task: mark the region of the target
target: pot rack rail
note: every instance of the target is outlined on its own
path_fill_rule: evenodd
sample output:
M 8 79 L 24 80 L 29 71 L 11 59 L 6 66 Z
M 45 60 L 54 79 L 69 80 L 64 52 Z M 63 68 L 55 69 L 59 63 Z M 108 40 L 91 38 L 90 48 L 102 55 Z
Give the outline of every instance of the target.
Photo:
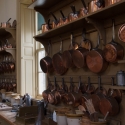
M 101 85 L 105 86 L 105 85 L 109 87 L 107 88 L 118 89 L 125 90 L 125 86 L 117 86 L 117 85 L 112 86 L 111 83 L 112 85 L 111 81 L 111 77 L 114 77 L 115 79 L 114 83 L 115 82 L 116 85 L 116 77 L 115 75 L 109 75 L 107 76 L 101 76 Z M 59 83 L 59 86 L 62 82 L 62 78 L 64 78 L 64 80 L 65 84 L 69 85 L 70 83 L 70 77 L 73 77 L 73 82 L 74 84 L 78 84 L 79 82 L 79 76 L 75 76 L 77 75 L 73 76 L 61 76 L 63 77 L 59 76 L 55 76 L 56 78 L 56 82 Z M 90 75 L 90 80 L 91 84 L 99 86 L 98 85 L 98 76 L 91 76 Z M 88 79 L 87 79 L 89 76 L 83 76 L 81 75 L 82 82 L 85 84 L 88 84 L 88 80 L 87 82 Z M 54 77 L 48 77 L 50 82 L 53 83 L 54 83 Z M 107 81 L 108 79 L 108 83 Z

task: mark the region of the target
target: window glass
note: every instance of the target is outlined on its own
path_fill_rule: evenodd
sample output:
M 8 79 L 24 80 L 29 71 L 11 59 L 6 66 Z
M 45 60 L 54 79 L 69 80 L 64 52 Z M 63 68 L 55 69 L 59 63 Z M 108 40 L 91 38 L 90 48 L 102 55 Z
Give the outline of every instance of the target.
M 40 60 L 45 57 L 45 50 L 43 48 L 42 50 L 38 52 L 38 71 L 41 72 L 40 64 Z
M 38 73 L 38 95 L 41 95 L 42 93 L 46 88 L 46 74 L 42 72 L 44 71 L 41 70 L 40 64 L 40 60 L 45 57 L 45 49 L 43 48 L 41 49 L 39 49 L 38 52 L 38 69 L 37 67 Z
M 39 82 L 38 87 L 38 95 L 41 95 L 42 93 L 46 88 L 46 83 L 45 85 L 46 80 L 45 73 L 39 73 L 38 76 L 39 74 L 38 78 L 39 76 L 39 80 L 38 84 Z
M 37 24 L 37 31 L 41 30 L 41 25 L 45 23 L 43 16 L 39 13 L 37 13 L 37 19 L 38 17 Z

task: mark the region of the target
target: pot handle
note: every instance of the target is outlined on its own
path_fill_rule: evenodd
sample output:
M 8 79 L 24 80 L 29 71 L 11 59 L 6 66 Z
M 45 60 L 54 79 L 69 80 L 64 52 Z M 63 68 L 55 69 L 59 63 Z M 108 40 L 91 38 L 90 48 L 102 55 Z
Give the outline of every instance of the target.
M 12 19 L 10 17 L 9 20 L 5 23 L 10 23 L 8 22 Z
M 81 76 L 79 76 L 79 81 L 78 88 L 78 92 L 82 90 L 80 90 L 81 88 Z
M 66 90 L 65 89 L 64 78 L 62 78 L 62 87 L 65 92 Z
M 115 36 L 115 30 L 114 29 L 115 21 L 116 20 L 112 19 L 112 39 L 114 42 Z
M 62 41 L 63 43 L 61 36 L 60 39 L 60 51 L 58 52 L 62 53 Z
M 100 36 L 98 32 L 98 39 L 97 44 L 95 48 L 93 48 L 93 50 L 97 50 L 100 44 Z
M 73 79 L 74 78 L 70 77 L 70 92 L 73 92 L 74 87 L 73 83 Z
M 73 49 L 73 34 L 72 32 L 70 36 L 71 44 L 71 49 Z
M 112 85 L 113 87 L 114 85 L 114 77 L 111 77 Z
M 63 13 L 61 9 L 60 12 L 63 18 L 65 18 L 65 17 Z
M 86 34 L 85 36 L 86 32 L 86 29 L 84 27 L 82 33 L 83 41 L 86 41 Z
M 76 14 L 76 10 L 74 5 L 72 5 L 70 6 L 74 14 Z
M 51 29 L 50 23 L 50 19 L 48 19 L 47 26 L 48 24 L 48 29 Z
M 51 12 L 50 12 L 54 19 L 57 21 L 57 19 L 55 15 Z
M 90 81 L 90 77 L 88 77 L 88 91 L 90 89 L 91 85 Z
M 85 8 L 84 13 L 87 14 L 88 13 L 88 9 L 87 8 L 84 0 L 81 0 L 84 8 Z
M 98 86 L 100 92 L 101 86 L 101 78 L 102 77 L 98 76 Z

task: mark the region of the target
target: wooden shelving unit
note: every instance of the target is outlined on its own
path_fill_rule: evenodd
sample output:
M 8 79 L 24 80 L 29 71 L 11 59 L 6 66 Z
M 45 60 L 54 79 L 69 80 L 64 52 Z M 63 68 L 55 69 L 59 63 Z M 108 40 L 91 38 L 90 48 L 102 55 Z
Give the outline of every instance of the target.
M 83 17 L 69 23 L 58 27 L 50 30 L 48 31 L 35 36 L 34 37 L 36 41 L 40 42 L 44 45 L 45 43 L 40 39 L 50 39 L 51 37 L 58 36 L 60 34 L 62 34 L 66 32 L 70 32 L 79 28 L 82 27 L 86 28 L 87 26 L 87 30 L 90 30 L 95 29 L 99 31 L 101 36 L 104 41 L 105 41 L 104 28 L 102 22 L 103 21 L 108 18 L 112 18 L 117 15 L 125 12 L 124 5 L 125 7 L 125 0 L 123 0 L 119 2 L 112 5 L 106 7 L 95 12 L 89 14 Z M 38 8 L 46 8 L 47 9 L 50 7 L 48 6 L 50 3 L 48 1 L 46 2 L 45 7 L 41 4 L 38 6 L 38 4 L 40 0 L 38 0 L 36 1 L 29 6 L 29 8 L 33 8 L 36 10 Z M 97 22 L 97 24 L 94 23 Z M 89 24 L 92 23 L 92 25 Z M 54 6 L 54 3 L 53 4 Z M 39 10 L 38 11 L 39 13 Z
M 121 1 L 111 5 L 105 7 L 94 12 L 90 13 L 83 17 L 69 23 L 50 30 L 48 31 L 35 36 L 34 37 L 35 40 L 43 44 L 46 50 L 47 50 L 48 44 L 48 40 L 52 40 L 52 56 L 59 51 L 59 36 L 64 36 L 63 39 L 63 51 L 67 50 L 69 46 L 70 42 L 70 36 L 69 38 L 71 32 L 74 32 L 75 40 L 79 42 L 80 43 L 82 36 L 81 37 L 82 32 L 81 28 L 82 29 L 85 28 L 87 32 L 87 38 L 91 40 L 94 47 L 96 45 L 97 37 L 96 35 L 98 30 L 101 37 L 102 43 L 101 41 L 100 48 L 103 49 L 104 45 L 111 41 L 112 37 L 112 26 L 111 19 L 114 18 L 116 22 L 115 27 L 116 35 L 119 28 L 120 24 L 122 24 L 124 19 L 125 11 L 124 6 L 125 8 L 125 0 L 121 0 Z M 116 76 L 117 71 L 122 70 L 120 69 L 125 70 L 125 66 L 119 63 L 125 63 L 125 60 L 121 60 L 114 64 L 110 63 L 108 67 L 105 72 L 99 74 L 95 74 L 90 71 L 87 67 L 79 69 L 77 68 L 69 68 L 67 72 L 62 76 L 59 77 L 55 72 L 51 74 L 47 74 L 53 84 L 53 77 L 57 75 L 57 81 L 61 86 L 61 78 L 63 77 L 66 79 L 64 80 L 68 86 L 70 83 L 68 76 L 70 77 L 73 76 L 73 81 L 75 85 L 78 85 L 78 76 L 82 76 L 82 82 L 87 85 L 88 81 L 87 82 L 88 75 L 91 79 L 91 83 L 95 86 L 98 87 L 98 83 L 97 76 L 99 75 L 102 77 L 101 82 L 103 87 L 107 90 L 110 88 L 114 89 L 118 89 L 125 90 L 125 86 L 113 86 L 111 84 L 111 76 L 117 77 Z M 77 9 L 77 10 L 81 8 L 82 4 L 81 5 L 81 0 L 69 0 L 65 1 L 55 0 L 36 0 L 27 8 L 32 9 L 33 9 L 42 14 L 46 21 L 50 18 L 52 21 L 52 17 L 50 13 L 51 12 L 53 12 L 59 19 L 60 15 L 59 11 L 61 8 L 63 12 L 66 17 L 71 12 L 70 5 L 75 5 Z M 125 113 L 121 111 L 118 116 L 114 117 L 117 119 L 120 119 L 122 123 L 120 124 L 124 125 L 125 121 L 125 119 L 120 117 Z M 125 111 L 125 107 L 123 106 L 125 103 L 124 97 L 121 103 L 122 107 L 121 107 L 123 111 Z M 117 36 L 116 37 L 117 42 L 123 45 L 124 49 L 125 49 L 124 43 L 119 40 Z M 85 0 L 86 5 L 93 0 Z M 117 20 L 118 16 L 122 16 L 119 19 L 118 18 Z M 65 37 L 69 37 L 66 40 Z M 115 85 L 116 85 L 116 81 L 115 80 Z M 80 35 L 77 34 L 81 33 Z
M 0 37 L 2 37 L 3 39 L 3 37 L 7 38 L 12 36 L 14 39 L 15 41 L 16 39 L 16 28 L 0 28 Z

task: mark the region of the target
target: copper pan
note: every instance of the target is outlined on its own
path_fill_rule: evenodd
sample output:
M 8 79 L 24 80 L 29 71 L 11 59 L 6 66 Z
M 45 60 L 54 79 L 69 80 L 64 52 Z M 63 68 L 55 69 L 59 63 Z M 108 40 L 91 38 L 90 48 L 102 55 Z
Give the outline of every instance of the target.
M 124 24 L 119 28 L 118 35 L 119 39 L 123 42 L 125 42 L 125 24 Z
M 79 88 L 80 92 L 82 92 L 83 95 L 86 91 L 87 87 L 84 83 L 83 81 L 82 83 L 81 76 L 79 76 L 80 90 Z
M 124 49 L 122 45 L 114 41 L 115 40 L 114 25 L 114 19 L 112 19 L 112 41 L 106 45 L 105 44 L 104 53 L 104 57 L 106 60 L 107 61 L 112 63 L 116 63 L 118 60 L 122 60 L 124 56 Z
M 64 65 L 63 59 L 62 48 L 62 40 L 60 37 L 60 51 L 57 53 L 53 55 L 52 60 L 53 66 L 55 70 L 56 73 L 60 75 L 64 75 L 62 74 L 66 73 L 67 69 Z
M 51 49 L 51 44 L 49 41 L 48 45 L 48 49 L 47 56 L 46 56 L 40 60 L 40 66 L 43 72 L 46 73 L 52 73 L 53 71 L 52 58 L 50 57 Z
M 106 70 L 108 66 L 108 63 L 105 59 L 103 55 L 103 51 L 102 50 L 98 48 L 100 43 L 100 37 L 98 33 L 98 42 L 96 47 L 94 48 L 89 52 L 88 53 L 86 57 L 86 62 L 88 67 L 92 72 L 96 73 L 100 73 Z
M 42 95 L 45 101 L 48 102 L 48 95 L 51 91 L 53 88 L 53 86 L 50 82 L 49 77 L 48 80 L 48 84 L 47 89 L 42 92 Z
M 73 21 L 77 19 L 78 19 L 78 13 L 79 15 L 78 10 L 77 12 L 74 5 L 69 6 L 71 7 L 72 11 L 68 16 L 68 18 L 69 22 Z
M 51 91 L 48 95 L 48 102 L 51 104 L 55 105 L 59 103 L 60 103 L 61 99 L 59 94 L 58 91 L 60 88 L 58 84 L 56 82 L 56 77 L 54 77 L 54 90 Z
M 68 87 L 64 82 L 64 78 L 62 78 L 62 84 L 60 90 L 58 90 L 58 91 L 59 94 L 62 100 L 63 96 L 65 96 L 65 95 L 68 91 Z
M 67 24 L 69 22 L 68 17 L 64 16 L 63 12 L 62 11 L 61 9 L 60 12 L 62 16 L 62 18 L 63 24 Z
M 83 17 L 88 14 L 88 7 L 86 5 L 84 0 L 81 0 L 81 1 L 83 5 L 82 9 L 81 7 L 78 15 L 79 19 L 81 17 Z
M 91 99 L 91 94 L 94 93 L 95 89 L 95 88 L 90 82 L 90 77 L 88 77 L 88 84 L 86 90 L 86 91 L 82 96 L 81 100 L 81 104 L 87 111 L 87 108 L 85 104 L 86 100 Z
M 88 39 L 84 39 L 85 38 L 84 35 L 85 37 L 84 30 L 82 35 L 83 35 L 83 40 L 82 40 L 80 45 L 78 49 L 74 50 L 73 49 L 72 56 L 74 65 L 78 68 L 82 68 L 86 66 L 86 56 L 89 50 L 82 46 L 84 45 L 82 44 L 86 44 L 87 40 Z
M 102 98 L 105 98 L 105 96 L 107 93 L 106 89 L 101 86 L 100 83 L 101 85 L 101 79 L 99 75 L 98 80 L 98 87 L 95 91 L 95 93 L 91 95 L 92 100 L 94 107 L 97 112 L 100 112 L 99 105 L 100 102 Z M 103 95 L 103 93 L 104 93 L 104 94 Z
M 64 51 L 62 57 L 63 55 L 63 63 L 66 68 L 74 67 L 72 54 L 73 50 L 74 50 L 78 48 L 78 44 L 75 42 L 73 42 L 73 35 L 71 32 L 70 41 L 71 39 L 71 43 L 69 49 L 70 50 L 66 50 Z
M 103 87 L 101 85 L 101 78 L 102 77 L 98 76 L 98 86 L 95 91 L 96 95 L 97 93 L 101 93 L 106 96 L 107 94 L 107 90 Z
M 70 100 L 69 104 L 73 106 L 74 107 L 76 107 L 80 105 L 81 101 L 82 93 L 80 91 L 81 83 L 80 81 L 78 87 L 76 91 L 74 91 L 75 89 L 75 85 L 74 85 L 71 77 L 70 80 L 72 87 L 72 91 L 68 94 L 70 95 L 68 95 Z
M 99 104 L 100 112 L 104 115 L 106 115 L 107 112 L 109 112 L 109 115 L 112 116 L 116 116 L 119 112 L 120 108 L 117 101 L 116 100 L 116 99 L 110 96 L 106 96 L 105 98 L 101 99 L 100 103 Z
M 121 104 L 122 98 L 122 91 L 118 89 L 115 89 L 109 88 L 108 92 L 108 96 L 113 96 L 111 97 L 115 98 L 119 105 L 120 102 Z M 111 77 L 112 82 L 112 86 L 114 86 L 114 77 Z
M 86 93 L 90 93 L 90 94 L 94 93 L 95 89 L 95 87 L 91 84 L 90 77 L 88 77 L 88 84 L 86 89 Z
M 54 27 L 53 26 L 52 24 L 52 28 L 55 28 L 59 26 L 60 26 L 59 18 L 58 20 L 57 18 L 51 11 L 51 15 L 52 15 L 54 19 L 53 23 L 55 24 Z

